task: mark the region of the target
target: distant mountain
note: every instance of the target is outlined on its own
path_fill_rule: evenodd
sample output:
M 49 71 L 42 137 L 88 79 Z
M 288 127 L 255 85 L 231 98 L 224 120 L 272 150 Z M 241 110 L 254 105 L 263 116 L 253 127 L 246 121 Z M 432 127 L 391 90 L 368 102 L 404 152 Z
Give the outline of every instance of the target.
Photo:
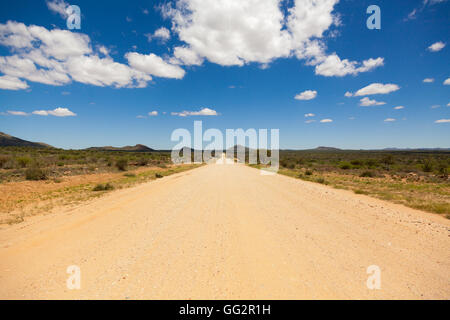
M 113 146 L 95 147 L 88 148 L 87 150 L 102 151 L 116 151 L 135 152 L 151 152 L 155 151 L 155 150 L 144 145 L 140 144 L 136 144 L 135 146 L 114 147 Z
M 339 151 L 342 149 L 332 147 L 320 146 L 312 150 L 321 151 Z
M 47 144 L 38 142 L 32 142 L 28 141 L 0 132 L 0 146 L 4 147 L 7 146 L 25 147 L 46 148 L 53 148 L 53 147 Z

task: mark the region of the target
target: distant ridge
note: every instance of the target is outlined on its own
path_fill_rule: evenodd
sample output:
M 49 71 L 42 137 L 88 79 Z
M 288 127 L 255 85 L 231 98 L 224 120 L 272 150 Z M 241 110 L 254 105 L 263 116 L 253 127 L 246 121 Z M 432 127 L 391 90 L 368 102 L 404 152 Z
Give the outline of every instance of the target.
M 321 151 L 340 151 L 341 149 L 333 147 L 320 146 L 314 149 L 312 150 Z
M 140 144 L 137 144 L 134 146 L 114 147 L 110 146 L 98 147 L 94 147 L 88 148 L 85 150 L 104 151 L 116 151 L 135 152 L 154 152 L 155 150 L 144 145 Z
M 45 148 L 53 148 L 53 147 L 47 144 L 39 142 L 32 142 L 25 140 L 0 132 L 0 146 L 5 147 L 13 146 L 18 147 L 26 147 Z

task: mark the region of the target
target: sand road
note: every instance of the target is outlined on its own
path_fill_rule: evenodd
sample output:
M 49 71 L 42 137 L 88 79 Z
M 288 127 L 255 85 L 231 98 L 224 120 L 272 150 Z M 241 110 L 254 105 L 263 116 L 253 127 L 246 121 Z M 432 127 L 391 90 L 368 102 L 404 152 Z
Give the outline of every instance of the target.
M 8 299 L 281 299 L 450 299 L 450 219 L 325 186 L 277 175 L 265 176 L 255 169 L 242 165 L 212 164 L 127 189 L 115 191 L 101 198 L 72 209 L 62 209 L 57 213 L 33 218 L 19 224 L 0 229 L 0 299 Z M 367 287 L 367 268 L 372 265 L 379 266 L 381 288 L 372 290 Z M 72 265 L 79 266 L 81 289 L 68 289 L 66 283 L 69 276 L 66 269 Z

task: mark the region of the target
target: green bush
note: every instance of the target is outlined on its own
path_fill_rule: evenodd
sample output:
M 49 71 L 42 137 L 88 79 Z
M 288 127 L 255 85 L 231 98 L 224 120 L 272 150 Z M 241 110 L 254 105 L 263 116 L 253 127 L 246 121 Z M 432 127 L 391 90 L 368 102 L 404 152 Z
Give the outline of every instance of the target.
M 163 175 L 159 173 L 155 173 L 155 178 L 162 178 L 163 176 Z
M 309 176 L 313 175 L 313 172 L 310 170 L 306 170 L 305 173 L 305 175 Z
M 32 180 L 36 181 L 41 180 L 46 180 L 47 178 L 47 177 L 46 173 L 42 170 L 38 168 L 28 168 L 25 172 L 25 176 L 26 180 Z
M 105 183 L 107 184 L 97 184 L 93 189 L 93 191 L 104 191 L 113 190 L 114 188 L 114 186 L 109 183 Z
M 327 183 L 325 179 L 321 177 L 322 178 L 317 178 L 316 181 L 317 183 L 326 184 L 327 184 Z
M 426 160 L 422 166 L 422 170 L 425 172 L 432 172 L 433 170 L 433 165 L 431 161 L 430 160 Z
M 1 156 L 0 159 L 0 168 L 3 168 L 8 161 L 9 161 L 9 157 L 5 156 Z
M 116 161 L 116 167 L 121 171 L 126 171 L 127 169 L 128 163 L 127 159 L 120 159 Z
M 351 164 L 347 162 L 343 162 L 338 166 L 342 169 L 345 170 L 351 169 Z
M 371 171 L 365 171 L 361 173 L 360 176 L 361 177 L 375 177 L 375 173 Z
M 27 157 L 20 157 L 16 159 L 16 161 L 20 167 L 24 168 L 28 166 L 27 165 L 31 162 L 31 159 Z

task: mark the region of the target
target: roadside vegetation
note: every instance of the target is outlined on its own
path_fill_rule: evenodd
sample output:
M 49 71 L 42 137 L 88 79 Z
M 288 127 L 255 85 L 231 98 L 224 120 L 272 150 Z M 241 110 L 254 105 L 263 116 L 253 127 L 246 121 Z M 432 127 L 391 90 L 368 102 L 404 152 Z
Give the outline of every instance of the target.
M 347 151 L 340 150 L 323 151 L 309 150 L 311 151 L 280 151 L 280 169 L 278 173 L 308 181 L 329 185 L 337 188 L 351 190 L 358 194 L 363 194 L 398 203 L 414 208 L 443 215 L 450 219 L 450 152 L 424 151 Z M 253 167 L 262 167 L 259 163 Z
M 70 205 L 76 205 L 88 200 L 101 196 L 113 190 L 130 187 L 140 183 L 146 182 L 198 167 L 198 164 L 184 165 L 172 165 L 169 152 L 130 152 L 114 151 L 80 150 L 40 149 L 29 147 L 0 147 L 0 224 L 12 224 L 22 222 L 25 217 L 50 212 L 56 207 Z

